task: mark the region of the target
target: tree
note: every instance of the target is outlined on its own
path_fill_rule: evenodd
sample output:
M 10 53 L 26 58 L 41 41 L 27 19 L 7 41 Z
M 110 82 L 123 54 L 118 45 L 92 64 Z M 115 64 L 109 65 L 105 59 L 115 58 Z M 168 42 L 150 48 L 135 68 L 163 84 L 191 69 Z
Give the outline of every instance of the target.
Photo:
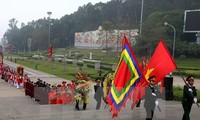
M 8 29 L 4 35 L 8 41 L 9 44 L 13 45 L 16 49 L 18 51 L 20 47 L 21 44 L 18 43 L 21 43 L 20 38 L 20 31 L 17 26 L 17 20 L 14 18 L 13 18 L 9 20 L 9 24 L 7 25 L 11 28 L 9 29 Z

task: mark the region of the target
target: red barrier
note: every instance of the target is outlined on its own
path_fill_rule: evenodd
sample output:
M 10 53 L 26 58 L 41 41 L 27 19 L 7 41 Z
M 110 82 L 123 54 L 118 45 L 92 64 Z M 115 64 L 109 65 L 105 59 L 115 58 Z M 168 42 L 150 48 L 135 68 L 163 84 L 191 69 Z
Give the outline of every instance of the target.
M 25 94 L 26 95 L 27 95 L 31 97 L 32 99 L 34 96 L 34 84 L 32 82 L 28 81 L 27 83 L 26 81 Z

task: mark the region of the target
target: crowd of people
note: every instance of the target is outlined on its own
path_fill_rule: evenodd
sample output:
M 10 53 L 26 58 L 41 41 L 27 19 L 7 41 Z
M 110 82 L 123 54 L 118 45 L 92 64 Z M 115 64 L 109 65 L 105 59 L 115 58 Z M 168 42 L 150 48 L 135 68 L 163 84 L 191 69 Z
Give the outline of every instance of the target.
M 73 104 L 74 102 L 74 94 L 75 84 L 74 82 L 66 84 L 68 83 L 65 81 L 63 81 L 62 84 L 52 85 L 52 89 L 50 91 L 48 95 L 49 100 L 49 104 Z
M 11 84 L 13 86 L 19 89 L 20 88 L 24 88 L 25 84 L 25 83 L 29 78 L 27 74 L 22 75 L 20 74 L 15 70 L 10 68 L 11 67 L 5 66 L 1 66 L 0 69 L 0 71 L 2 78 L 3 79 L 7 82 Z
M 0 68 L 0 72 L 2 77 L 2 80 L 4 80 L 10 84 L 18 89 L 24 89 L 25 95 L 29 96 L 32 98 L 36 101 L 42 104 L 71 104 L 75 103 L 75 108 L 76 110 L 80 110 L 80 104 L 83 103 L 83 108 L 81 109 L 85 110 L 89 101 L 89 93 L 90 89 L 89 87 L 92 82 L 88 76 L 83 72 L 82 71 L 78 71 L 75 75 L 76 79 L 69 82 L 65 81 L 59 84 L 54 84 L 52 85 L 47 82 L 42 80 L 39 77 L 36 82 L 32 81 L 28 75 L 29 74 L 20 74 L 20 72 L 7 66 L 2 65 Z M 103 89 L 102 86 L 104 85 L 99 86 L 100 83 L 104 84 L 98 79 L 94 82 L 96 82 L 98 87 L 102 89 L 97 91 L 96 93 L 97 88 L 94 88 L 95 92 L 95 100 L 97 100 L 97 108 L 95 109 L 100 109 L 101 100 L 102 98 L 106 99 L 103 96 Z
M 25 93 L 25 95 L 29 95 L 32 98 L 39 102 L 46 96 L 46 103 L 49 104 L 71 104 L 75 103 L 75 108 L 76 110 L 80 110 L 79 104 L 83 102 L 83 110 L 85 110 L 89 101 L 89 85 L 91 84 L 91 80 L 81 71 L 79 71 L 75 74 L 76 80 L 72 80 L 69 84 L 65 81 L 64 81 L 60 84 L 56 84 L 52 85 L 38 78 L 38 81 L 36 82 L 31 81 L 30 77 L 26 74 L 22 74 L 19 72 L 6 66 L 1 66 L 0 68 L 0 72 L 3 80 L 4 80 L 12 85 L 18 89 L 24 89 Z M 144 106 L 144 107 L 146 111 L 146 120 L 150 120 L 153 119 L 155 107 L 159 107 L 159 103 L 157 100 L 159 92 L 154 83 L 156 79 L 156 76 L 150 76 L 148 80 L 150 84 L 146 87 L 144 99 L 145 99 Z M 182 119 L 185 120 L 189 120 L 190 118 L 189 113 L 190 115 L 191 108 L 193 103 L 198 103 L 196 98 L 197 94 L 196 89 L 194 85 L 194 80 L 193 76 L 188 76 L 186 80 L 188 82 L 183 88 L 183 97 L 182 104 L 184 112 Z M 95 80 L 96 84 L 95 86 L 94 84 L 94 92 L 95 90 L 94 98 L 97 102 L 96 109 L 100 109 L 101 104 L 101 100 L 102 98 L 106 104 L 106 100 L 113 78 L 113 73 L 109 73 L 108 75 L 103 78 L 105 80 L 100 80 L 99 78 Z
M 3 81 L 4 79 L 6 83 L 7 81 L 12 86 L 17 88 L 18 89 L 24 89 L 25 95 L 27 95 L 34 99 L 34 100 L 39 102 L 42 101 L 44 100 L 42 99 L 47 99 L 46 104 L 73 104 L 75 100 L 74 99 L 75 90 L 76 82 L 74 81 L 68 83 L 65 81 L 59 84 L 56 84 L 52 85 L 44 81 L 39 78 L 38 79 L 36 82 L 32 81 L 28 75 L 29 74 L 20 74 L 20 72 L 14 69 L 12 69 L 8 66 L 6 66 L 2 65 L 0 68 L 0 73 Z M 44 97 L 42 96 L 46 96 L 46 98 Z

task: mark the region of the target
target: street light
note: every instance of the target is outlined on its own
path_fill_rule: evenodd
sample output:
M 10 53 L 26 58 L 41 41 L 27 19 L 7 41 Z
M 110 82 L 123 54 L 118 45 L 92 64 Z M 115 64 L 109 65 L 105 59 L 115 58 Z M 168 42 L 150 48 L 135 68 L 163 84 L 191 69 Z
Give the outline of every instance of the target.
M 49 15 L 48 19 L 49 23 L 49 37 L 48 42 L 49 40 L 49 46 L 50 44 L 50 25 L 51 27 L 50 21 L 50 17 L 52 14 L 52 12 L 47 12 L 48 16 Z
M 142 32 L 142 28 L 143 16 L 143 12 L 144 0 L 142 0 L 141 7 L 141 14 L 140 18 L 141 16 L 140 21 L 140 30 L 139 31 L 141 37 Z
M 174 37 L 173 44 L 173 48 L 172 57 L 174 58 L 175 45 L 176 34 L 176 30 L 175 27 L 167 22 L 164 22 L 164 25 L 167 26 L 167 25 L 173 28 L 174 32 Z

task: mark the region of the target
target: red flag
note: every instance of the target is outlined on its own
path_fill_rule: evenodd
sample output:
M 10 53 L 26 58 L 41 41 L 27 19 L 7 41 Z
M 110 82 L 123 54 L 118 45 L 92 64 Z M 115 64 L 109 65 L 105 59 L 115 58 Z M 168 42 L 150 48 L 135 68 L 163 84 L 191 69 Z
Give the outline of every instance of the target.
M 169 73 L 177 68 L 177 67 L 169 52 L 161 38 L 158 44 L 157 49 L 156 47 L 155 51 L 148 64 L 144 71 L 144 73 L 146 80 L 151 76 L 154 75 L 156 76 L 156 80 L 155 84 L 156 84 L 162 80 L 163 80 L 164 77 Z
M 50 47 L 48 51 L 48 59 L 50 59 L 52 55 L 53 49 L 51 44 L 50 43 Z
M 154 75 L 156 76 L 156 80 L 155 84 L 156 84 L 164 78 L 167 74 L 175 69 L 176 69 L 176 67 L 175 63 L 166 47 L 162 40 L 160 40 L 156 49 L 155 50 L 155 51 L 149 62 L 145 68 L 143 72 L 143 73 L 145 76 L 145 78 L 140 80 L 142 81 L 140 83 L 138 86 L 138 89 L 136 89 L 135 93 L 132 95 L 136 96 L 140 96 L 137 98 L 142 98 L 145 94 L 145 88 L 149 81 L 146 80 L 151 76 Z M 132 109 L 134 108 L 138 101 L 133 99 Z

